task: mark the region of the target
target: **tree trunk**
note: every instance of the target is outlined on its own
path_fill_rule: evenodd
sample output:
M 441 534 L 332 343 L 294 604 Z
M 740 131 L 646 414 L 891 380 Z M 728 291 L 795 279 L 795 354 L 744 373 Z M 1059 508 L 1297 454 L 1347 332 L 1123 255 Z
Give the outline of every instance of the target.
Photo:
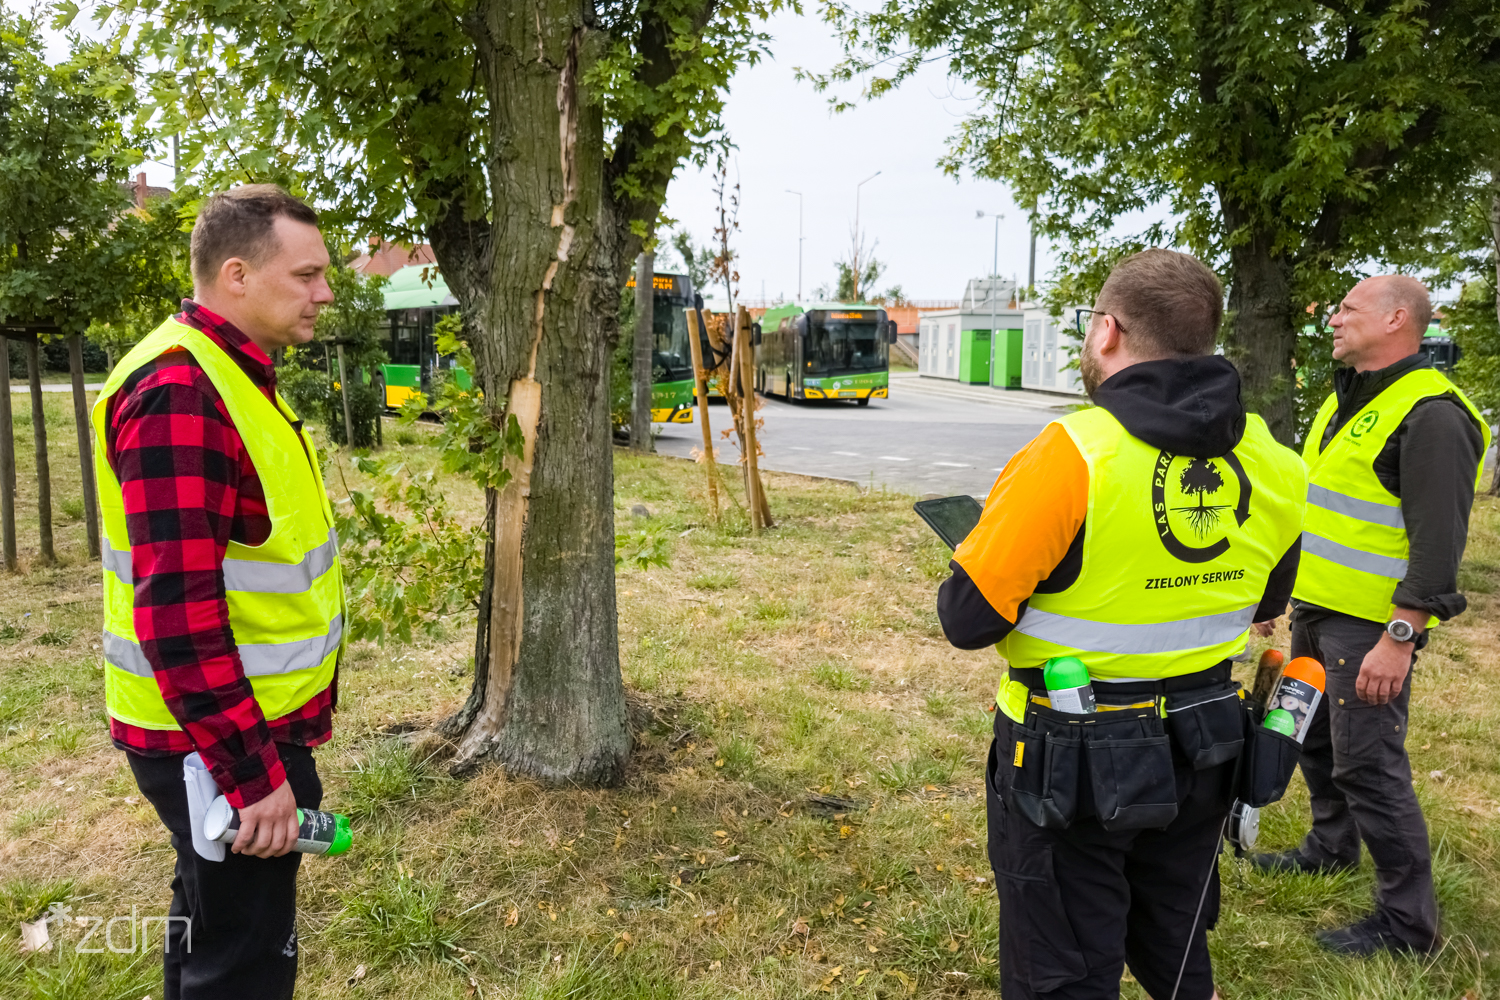
M 40 378 L 39 343 L 34 334 L 24 342 L 30 387 L 37 476 L 39 531 L 39 563 L 50 566 L 55 563 L 50 486 L 50 471 L 48 462 L 44 402 Z
M 1500 166 L 1496 166 L 1491 173 L 1492 195 L 1489 211 L 1489 219 L 1494 257 L 1495 277 L 1494 282 L 1497 322 L 1500 323 Z M 1500 457 L 1497 458 L 1490 489 L 1490 495 L 1500 495 Z
M 339 343 L 336 347 L 340 392 L 343 416 L 346 433 L 346 449 L 352 452 L 355 447 L 355 440 L 349 398 L 349 386 L 343 344 Z
M 652 450 L 651 434 L 652 372 L 654 328 L 653 304 L 654 252 L 645 252 L 640 255 L 636 273 L 634 342 L 633 347 L 631 442 L 632 450 L 643 454 Z
M 484 669 L 481 702 L 462 729 L 454 771 L 463 775 L 487 760 L 513 771 L 556 783 L 613 784 L 621 780 L 631 745 L 618 655 L 613 551 L 612 454 L 608 402 L 608 367 L 618 329 L 618 296 L 627 250 L 605 218 L 602 161 L 604 145 L 601 104 L 580 91 L 595 48 L 576 0 L 541 0 L 522 15 L 501 0 L 482 0 L 469 21 L 489 102 L 493 156 L 489 164 L 493 213 L 483 230 L 464 220 L 460 203 L 430 230 L 434 251 L 462 306 L 481 388 L 522 430 L 524 457 L 507 459 L 513 478 L 496 496 L 495 545 Z
M 0 335 L 0 544 L 3 548 L 4 566 L 7 572 L 15 572 L 17 568 L 16 525 L 14 504 L 16 485 L 16 472 L 12 412 L 8 339 Z
M 77 436 L 88 548 L 91 559 L 100 559 L 101 553 L 98 501 L 95 483 L 88 408 L 84 383 L 84 372 L 81 335 L 75 334 L 68 341 L 72 396 L 74 406 L 75 426 Z
M 1242 397 L 1247 410 L 1261 414 L 1277 441 L 1292 445 L 1296 422 L 1295 384 L 1293 362 L 1298 330 L 1292 300 L 1291 261 L 1274 253 L 1271 234 L 1255 233 L 1245 242 L 1230 248 L 1231 286 L 1229 296 L 1232 325 L 1225 346 L 1225 354 L 1241 373 Z M 1228 230 L 1237 229 L 1236 212 L 1226 207 L 1225 215 Z

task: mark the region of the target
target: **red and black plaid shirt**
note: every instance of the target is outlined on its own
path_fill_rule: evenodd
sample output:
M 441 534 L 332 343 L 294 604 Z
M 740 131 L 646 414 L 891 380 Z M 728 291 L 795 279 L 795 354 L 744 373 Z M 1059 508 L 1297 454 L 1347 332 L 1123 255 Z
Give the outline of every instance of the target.
M 286 780 L 275 743 L 315 746 L 330 739 L 337 681 L 294 712 L 267 722 L 245 676 L 229 619 L 222 565 L 229 541 L 253 546 L 264 543 L 272 529 L 261 482 L 217 388 L 191 353 L 177 348 L 132 373 L 112 398 L 106 428 L 106 456 L 122 488 L 134 584 L 135 633 L 179 730 L 147 730 L 111 719 L 111 735 L 117 747 L 149 757 L 199 751 L 231 804 L 240 807 L 260 801 Z M 229 322 L 187 299 L 179 320 L 201 331 L 235 360 L 252 382 L 274 401 L 276 371 L 267 355 Z

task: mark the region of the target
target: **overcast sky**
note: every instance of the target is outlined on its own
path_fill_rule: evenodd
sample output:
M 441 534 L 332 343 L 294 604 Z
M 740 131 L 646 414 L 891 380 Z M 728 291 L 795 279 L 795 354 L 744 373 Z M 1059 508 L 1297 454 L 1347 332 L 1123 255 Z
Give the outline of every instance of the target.
M 770 22 L 773 58 L 738 74 L 731 83 L 723 119 L 738 149 L 730 175 L 741 183 L 740 231 L 734 243 L 740 253 L 741 293 L 748 298 L 796 295 L 798 279 L 798 198 L 785 189 L 803 191 L 803 298 L 821 284 L 834 284 L 836 259 L 847 254 L 855 212 L 855 186 L 878 170 L 881 174 L 860 189 L 860 227 L 877 246 L 874 256 L 888 267 L 878 286 L 900 285 L 908 298 L 958 299 L 968 278 L 990 273 L 995 233 L 993 219 L 975 219 L 976 210 L 1000 212 L 999 274 L 1026 279 L 1029 228 L 1003 185 L 967 176 L 954 180 L 936 166 L 948 138 L 974 104 L 950 83 L 943 64 L 932 64 L 897 92 L 838 115 L 830 112 L 826 96 L 795 80 L 795 67 L 824 71 L 838 61 L 841 51 L 828 26 L 814 17 L 784 14 Z M 681 169 L 668 190 L 667 212 L 699 242 L 708 242 L 718 221 L 712 170 Z M 1038 283 L 1052 262 L 1045 242 L 1038 247 Z

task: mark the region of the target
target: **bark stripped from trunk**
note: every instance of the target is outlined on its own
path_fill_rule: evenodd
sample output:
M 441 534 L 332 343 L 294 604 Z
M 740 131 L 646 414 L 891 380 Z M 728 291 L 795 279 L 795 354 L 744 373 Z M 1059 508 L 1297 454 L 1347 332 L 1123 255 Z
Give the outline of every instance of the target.
M 439 259 L 460 284 L 481 386 L 489 398 L 505 400 L 505 420 L 515 419 L 524 441 L 522 457 L 510 461 L 511 479 L 495 498 L 494 547 L 486 623 L 487 655 L 471 701 L 453 722 L 459 745 L 454 770 L 462 775 L 488 760 L 553 783 L 613 784 L 621 779 L 630 744 L 618 657 L 614 591 L 612 479 L 607 377 L 611 345 L 599 318 L 620 277 L 608 269 L 614 253 L 600 219 L 603 136 L 599 107 L 580 100 L 581 72 L 590 40 L 576 4 L 551 0 L 526 11 L 491 0 L 476 15 L 473 31 L 490 98 L 495 155 L 490 168 L 495 210 L 482 255 L 460 235 L 433 235 Z

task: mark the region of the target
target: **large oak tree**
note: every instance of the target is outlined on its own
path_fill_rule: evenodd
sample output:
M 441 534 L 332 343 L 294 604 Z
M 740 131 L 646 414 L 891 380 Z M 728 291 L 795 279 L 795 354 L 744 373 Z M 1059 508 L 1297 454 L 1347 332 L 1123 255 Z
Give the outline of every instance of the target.
M 621 778 L 630 746 L 618 653 L 614 578 L 609 363 L 618 336 L 620 292 L 631 262 L 652 235 L 672 173 L 718 131 L 722 95 L 735 68 L 758 57 L 765 40 L 755 28 L 778 0 L 530 0 L 450 0 L 427 4 L 398 0 L 125 0 L 114 15 L 143 60 L 163 128 L 189 134 L 189 161 L 217 184 L 238 178 L 287 180 L 342 222 L 371 234 L 429 242 L 460 307 L 484 396 L 498 426 L 509 426 L 522 443 L 502 487 L 491 494 L 494 542 L 480 628 L 473 695 L 449 727 L 458 736 L 460 768 L 487 760 L 554 782 L 613 783 Z

